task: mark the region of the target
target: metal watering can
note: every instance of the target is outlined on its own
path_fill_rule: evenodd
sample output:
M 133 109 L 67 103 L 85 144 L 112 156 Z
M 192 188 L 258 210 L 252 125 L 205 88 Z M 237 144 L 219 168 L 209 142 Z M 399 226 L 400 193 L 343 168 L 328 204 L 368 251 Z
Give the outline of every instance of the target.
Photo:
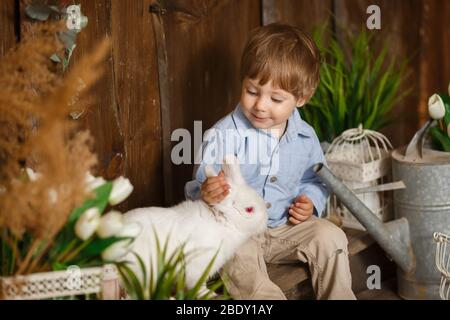
M 393 180 L 397 181 L 401 180 L 406 185 L 406 189 L 394 191 L 394 207 L 396 220 L 385 223 L 381 222 L 349 188 L 343 183 L 325 166 L 321 163 L 315 165 L 314 170 L 321 179 L 364 227 L 375 240 L 398 266 L 397 276 L 398 280 L 398 294 L 404 299 L 439 299 L 440 274 L 435 265 L 435 244 L 433 240 L 433 234 L 437 231 L 450 234 L 450 153 L 441 152 L 423 148 L 424 137 L 434 121 L 429 120 L 414 136 L 407 148 L 403 147 L 393 151 L 392 158 Z

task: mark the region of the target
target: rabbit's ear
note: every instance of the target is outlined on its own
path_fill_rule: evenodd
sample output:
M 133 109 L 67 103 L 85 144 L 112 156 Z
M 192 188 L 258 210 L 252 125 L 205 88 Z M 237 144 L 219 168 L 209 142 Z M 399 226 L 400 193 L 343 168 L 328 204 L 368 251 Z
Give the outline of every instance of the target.
M 204 169 L 205 173 L 205 175 L 208 179 L 208 177 L 213 177 L 217 176 L 217 173 L 214 168 L 210 165 L 205 165 Z
M 240 168 L 238 160 L 234 155 L 230 154 L 229 154 L 224 157 L 224 163 L 222 167 L 226 177 L 230 179 L 233 183 L 240 184 L 245 184 L 245 180 L 243 178 L 241 174 Z

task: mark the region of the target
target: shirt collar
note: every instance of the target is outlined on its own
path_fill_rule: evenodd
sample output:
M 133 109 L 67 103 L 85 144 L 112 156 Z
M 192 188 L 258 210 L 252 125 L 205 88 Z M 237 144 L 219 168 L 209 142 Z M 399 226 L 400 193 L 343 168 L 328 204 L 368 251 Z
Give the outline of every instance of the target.
M 309 131 L 307 126 L 305 122 L 301 119 L 300 114 L 296 107 L 288 119 L 287 129 L 285 134 L 288 140 L 293 140 L 299 135 L 307 136 L 307 137 L 311 136 L 311 132 Z M 249 135 L 249 129 L 254 129 L 254 128 L 243 112 L 240 102 L 236 107 L 232 114 L 232 118 L 240 136 L 245 137 Z

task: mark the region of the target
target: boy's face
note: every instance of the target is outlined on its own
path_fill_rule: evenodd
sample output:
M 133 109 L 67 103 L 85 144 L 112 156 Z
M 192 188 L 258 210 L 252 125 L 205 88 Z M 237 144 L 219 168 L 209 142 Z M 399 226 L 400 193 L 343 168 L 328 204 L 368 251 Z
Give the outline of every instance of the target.
M 272 87 L 272 80 L 268 81 L 264 86 L 259 85 L 259 79 L 249 79 L 247 76 L 243 81 L 240 101 L 244 114 L 254 127 L 260 129 L 284 129 L 287 120 L 296 106 L 302 106 L 305 102 L 301 99 L 297 100 L 292 94 L 277 87 Z

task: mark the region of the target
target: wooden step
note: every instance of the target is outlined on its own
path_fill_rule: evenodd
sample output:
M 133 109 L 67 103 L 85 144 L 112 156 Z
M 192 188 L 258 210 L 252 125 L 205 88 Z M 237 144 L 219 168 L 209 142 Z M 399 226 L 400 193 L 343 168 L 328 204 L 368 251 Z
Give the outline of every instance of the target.
M 300 263 L 286 264 L 267 264 L 268 273 L 271 280 L 279 286 L 288 297 L 294 292 L 299 290 L 298 285 L 309 279 L 310 276 L 307 264 L 299 262 Z M 356 255 L 370 246 L 375 243 L 373 239 L 366 231 L 362 231 L 350 229 L 343 229 L 347 236 L 349 244 L 348 243 L 349 258 Z
M 395 276 L 381 283 L 381 289 L 373 289 L 371 290 L 367 289 L 355 295 L 358 300 L 402 300 L 397 293 L 397 282 Z

